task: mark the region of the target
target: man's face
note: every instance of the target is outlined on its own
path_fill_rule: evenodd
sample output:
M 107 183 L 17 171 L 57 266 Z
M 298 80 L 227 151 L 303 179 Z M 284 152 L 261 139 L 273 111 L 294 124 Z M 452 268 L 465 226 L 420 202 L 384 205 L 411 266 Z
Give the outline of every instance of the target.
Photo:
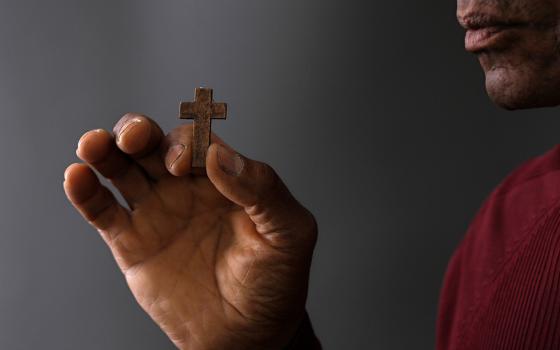
M 558 105 L 560 100 L 560 0 L 457 0 L 458 7 L 457 14 L 460 23 L 467 31 L 465 40 L 466 50 L 477 54 L 486 76 L 486 88 L 491 98 L 498 104 L 509 109 L 525 108 Z

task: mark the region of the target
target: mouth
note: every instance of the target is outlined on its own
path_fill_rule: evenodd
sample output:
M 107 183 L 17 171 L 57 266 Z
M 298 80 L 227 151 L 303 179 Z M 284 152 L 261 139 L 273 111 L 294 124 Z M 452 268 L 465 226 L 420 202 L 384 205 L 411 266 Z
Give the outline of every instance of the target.
M 475 53 L 495 47 L 499 46 L 500 43 L 503 42 L 508 30 L 512 30 L 512 27 L 500 26 L 492 26 L 490 27 L 485 27 L 477 29 L 471 29 L 467 30 L 465 37 L 465 49 L 469 52 Z
M 477 13 L 472 13 L 464 16 L 458 16 L 458 20 L 462 27 L 466 29 L 465 42 L 465 49 L 470 52 L 475 53 L 497 47 L 507 42 L 508 35 L 514 30 L 527 26 L 524 22 L 512 20 L 506 20 L 492 15 Z

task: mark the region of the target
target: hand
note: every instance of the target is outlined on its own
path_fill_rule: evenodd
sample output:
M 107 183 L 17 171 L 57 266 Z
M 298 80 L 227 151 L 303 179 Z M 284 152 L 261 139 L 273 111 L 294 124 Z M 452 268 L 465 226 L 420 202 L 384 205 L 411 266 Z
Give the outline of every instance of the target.
M 66 169 L 64 188 L 70 201 L 89 223 L 96 228 L 111 250 L 136 300 L 180 349 L 279 349 L 289 343 L 304 315 L 310 264 L 317 233 L 314 217 L 295 200 L 270 166 L 239 155 L 213 134 L 207 157 L 206 176 L 191 175 L 191 149 L 192 125 L 181 125 L 165 137 L 157 124 L 145 116 L 126 114 L 115 126 L 114 135 L 104 130 L 94 130 L 82 135 L 76 154 L 87 164 L 72 164 Z M 92 168 L 111 181 L 126 201 L 130 209 L 121 206 L 110 191 L 100 183 Z

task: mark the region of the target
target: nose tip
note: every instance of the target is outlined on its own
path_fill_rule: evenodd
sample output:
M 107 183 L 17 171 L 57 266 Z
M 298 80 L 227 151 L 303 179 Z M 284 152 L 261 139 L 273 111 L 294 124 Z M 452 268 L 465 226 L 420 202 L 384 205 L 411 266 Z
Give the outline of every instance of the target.
M 462 13 L 458 12 L 457 11 L 456 19 L 457 17 L 457 21 L 460 26 L 465 29 L 469 29 L 469 25 L 468 23 L 467 16 Z

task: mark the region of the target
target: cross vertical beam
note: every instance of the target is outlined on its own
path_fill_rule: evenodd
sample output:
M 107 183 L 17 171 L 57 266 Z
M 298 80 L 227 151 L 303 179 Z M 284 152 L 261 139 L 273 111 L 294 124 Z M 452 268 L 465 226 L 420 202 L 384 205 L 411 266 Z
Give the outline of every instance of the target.
M 182 102 L 180 105 L 180 119 L 193 119 L 192 159 L 192 168 L 205 168 L 205 163 L 207 151 L 210 144 L 211 124 L 211 119 L 226 119 L 227 113 L 227 104 L 223 103 L 215 103 L 213 100 L 213 90 L 209 88 L 195 88 L 195 98 L 194 102 Z

